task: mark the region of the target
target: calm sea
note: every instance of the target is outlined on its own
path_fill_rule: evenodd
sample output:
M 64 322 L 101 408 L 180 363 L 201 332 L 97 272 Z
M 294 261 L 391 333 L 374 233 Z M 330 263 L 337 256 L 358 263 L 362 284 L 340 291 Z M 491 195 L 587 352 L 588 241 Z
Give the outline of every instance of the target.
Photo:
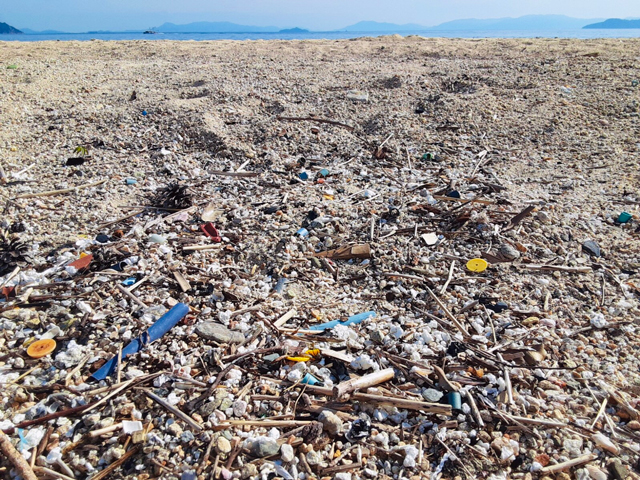
M 101 33 L 10 35 L 0 35 L 0 41 L 58 41 L 123 40 L 191 40 L 198 41 L 221 40 L 265 40 L 322 39 L 345 39 L 363 37 L 367 36 L 372 37 L 390 34 L 378 32 L 312 32 L 295 34 L 273 33 L 169 33 L 159 34 L 125 33 Z M 572 38 L 583 39 L 606 38 L 631 38 L 640 37 L 640 29 L 577 29 L 573 30 L 547 30 L 489 31 L 485 30 L 465 31 L 458 30 L 454 31 L 434 30 L 412 31 L 400 32 L 401 36 L 416 35 L 427 37 L 458 38 Z

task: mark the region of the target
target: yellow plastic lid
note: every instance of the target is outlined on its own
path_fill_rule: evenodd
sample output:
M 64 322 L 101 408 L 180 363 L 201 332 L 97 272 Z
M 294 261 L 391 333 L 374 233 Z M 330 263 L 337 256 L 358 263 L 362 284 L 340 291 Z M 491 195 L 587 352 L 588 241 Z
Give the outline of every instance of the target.
M 27 349 L 27 353 L 30 357 L 35 358 L 40 358 L 50 354 L 55 350 L 56 346 L 55 340 L 51 339 L 44 339 L 33 342 Z
M 488 264 L 486 260 L 479 258 L 475 258 L 468 261 L 466 267 L 467 265 L 467 269 L 473 272 L 483 272 L 488 266 Z

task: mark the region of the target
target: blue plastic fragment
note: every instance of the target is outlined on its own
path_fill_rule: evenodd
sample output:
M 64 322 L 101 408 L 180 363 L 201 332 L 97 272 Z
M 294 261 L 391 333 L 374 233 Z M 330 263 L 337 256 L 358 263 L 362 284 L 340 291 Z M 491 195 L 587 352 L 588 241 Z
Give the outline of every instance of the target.
M 307 172 L 302 172 L 298 175 L 301 180 L 308 180 L 309 176 Z
M 376 313 L 374 311 L 370 311 L 351 316 L 345 321 L 336 320 L 317 325 L 310 326 L 309 329 L 311 330 L 322 331 L 326 329 L 330 329 L 340 324 L 341 325 L 348 326 L 354 324 L 358 324 L 369 318 L 373 318 L 376 317 Z
M 128 185 L 132 185 L 137 184 L 137 180 L 134 178 L 127 178 L 126 180 L 126 184 Z
M 627 223 L 632 219 L 632 215 L 627 212 L 622 212 L 619 216 L 618 218 L 618 222 L 621 223 Z
M 311 374 L 307 372 L 301 381 L 302 384 L 316 385 L 322 383 L 321 381 Z
M 301 228 L 295 233 L 298 235 L 302 237 L 308 237 L 309 235 L 309 231 L 305 228 Z
M 142 113 L 143 116 L 147 116 L 148 114 L 149 113 L 145 110 L 143 110 Z
M 285 278 L 283 277 L 278 280 L 274 289 L 276 292 L 281 294 L 284 290 L 285 287 L 288 282 L 289 281 Z
M 329 175 L 329 171 L 326 169 L 321 169 L 319 172 L 319 174 L 323 177 L 327 177 Z
M 461 408 L 461 396 L 459 392 L 449 392 L 447 395 L 447 403 L 451 406 L 453 410 L 460 410 Z
M 128 278 L 123 281 L 122 280 L 122 284 L 126 286 L 130 286 L 136 283 L 136 279 L 135 277 L 132 277 Z
M 186 316 L 189 311 L 189 306 L 183 303 L 179 303 L 170 310 L 159 319 L 145 332 L 126 346 L 122 351 L 122 359 L 139 351 L 146 345 L 162 337 Z M 114 373 L 118 359 L 116 355 L 91 376 L 97 380 L 102 380 Z

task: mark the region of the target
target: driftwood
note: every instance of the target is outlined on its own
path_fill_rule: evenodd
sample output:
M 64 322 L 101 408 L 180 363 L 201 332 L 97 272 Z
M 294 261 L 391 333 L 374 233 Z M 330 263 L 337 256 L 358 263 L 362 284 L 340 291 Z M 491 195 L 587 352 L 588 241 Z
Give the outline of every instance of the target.
M 97 186 L 104 184 L 108 180 L 104 180 L 100 181 L 75 187 L 65 189 L 55 190 L 38 193 L 27 194 L 23 194 L 16 197 L 13 199 L 21 199 L 38 197 L 51 196 L 62 194 L 70 193 L 81 190 Z
M 337 385 L 333 388 L 333 397 L 338 400 L 343 400 L 348 397 L 349 394 L 357 390 L 366 388 L 383 383 L 393 378 L 394 378 L 395 373 L 393 368 L 387 368 L 364 376 L 356 379 L 352 379 L 341 383 Z
M 337 260 L 345 260 L 357 258 L 368 259 L 366 258 L 371 258 L 371 250 L 369 244 L 364 244 L 362 245 L 357 245 L 339 248 L 318 253 L 314 255 L 315 257 L 326 258 Z
M 0 452 L 9 460 L 21 477 L 25 480 L 38 480 L 38 479 L 27 461 L 15 448 L 6 434 L 0 431 Z
M 322 123 L 334 125 L 343 127 L 350 131 L 354 130 L 353 126 L 340 122 L 332 120 L 320 118 L 310 117 L 285 117 L 279 116 L 276 118 L 280 121 L 309 121 L 318 123 Z
M 549 465 L 541 469 L 539 473 L 553 473 L 568 469 L 573 467 L 582 465 L 590 462 L 596 459 L 598 455 L 592 454 L 588 454 L 563 462 L 553 465 Z

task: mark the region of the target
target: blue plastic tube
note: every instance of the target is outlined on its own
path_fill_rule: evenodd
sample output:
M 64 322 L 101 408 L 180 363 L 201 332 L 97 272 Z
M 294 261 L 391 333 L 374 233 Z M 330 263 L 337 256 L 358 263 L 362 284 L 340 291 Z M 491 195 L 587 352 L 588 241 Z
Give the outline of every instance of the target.
M 189 311 L 189 306 L 180 302 L 160 318 L 145 332 L 126 346 L 122 351 L 122 358 L 123 360 L 128 356 L 136 353 L 141 350 L 144 346 L 162 337 L 186 316 Z M 116 355 L 91 376 L 97 380 L 102 380 L 114 373 L 118 359 Z
M 326 329 L 330 329 L 340 324 L 346 326 L 354 324 L 358 324 L 369 318 L 373 318 L 377 315 L 374 311 L 370 311 L 350 316 L 346 321 L 342 322 L 340 320 L 336 320 L 317 325 L 310 326 L 309 329 L 312 330 L 322 331 Z

